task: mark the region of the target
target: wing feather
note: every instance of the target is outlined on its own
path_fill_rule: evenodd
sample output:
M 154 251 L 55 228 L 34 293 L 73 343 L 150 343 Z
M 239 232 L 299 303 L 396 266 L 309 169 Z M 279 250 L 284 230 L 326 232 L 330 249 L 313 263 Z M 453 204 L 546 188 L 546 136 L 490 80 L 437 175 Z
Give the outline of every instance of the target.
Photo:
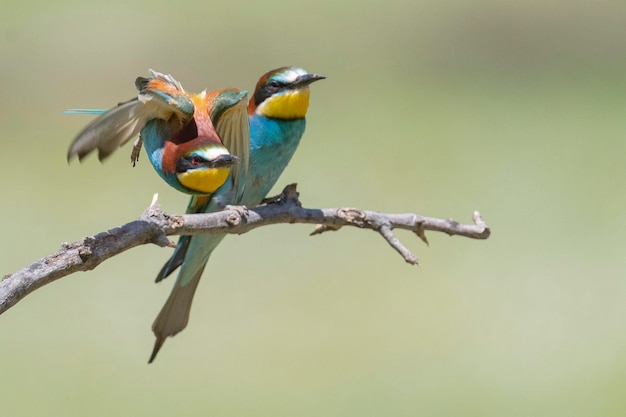
M 94 150 L 98 150 L 99 159 L 103 160 L 118 148 L 137 136 L 149 120 L 157 118 L 167 120 L 176 115 L 184 125 L 193 117 L 194 109 L 193 104 L 182 88 L 180 84 L 169 75 L 166 75 L 150 70 L 152 78 L 137 78 L 136 85 L 141 90 L 137 97 L 121 104 L 102 114 L 85 127 L 76 137 L 69 148 L 67 156 L 69 161 L 73 156 L 78 156 L 79 160 Z M 79 113 L 77 110 L 71 113 Z
M 224 110 L 214 122 L 216 131 L 224 144 L 230 153 L 240 158 L 240 163 L 231 169 L 231 174 L 234 184 L 234 189 L 237 190 L 237 201 L 243 192 L 244 179 L 247 174 L 249 161 L 250 145 L 250 132 L 248 115 L 247 110 L 247 92 L 237 92 L 239 101 L 234 105 Z

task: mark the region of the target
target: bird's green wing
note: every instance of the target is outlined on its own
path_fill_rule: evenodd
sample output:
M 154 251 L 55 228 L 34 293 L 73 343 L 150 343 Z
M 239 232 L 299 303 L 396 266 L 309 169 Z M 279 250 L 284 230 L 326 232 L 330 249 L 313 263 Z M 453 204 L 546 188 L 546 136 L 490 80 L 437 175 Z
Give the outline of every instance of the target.
M 173 77 L 150 70 L 152 77 L 148 78 L 138 77 L 135 83 L 139 93 L 137 97 L 125 102 L 102 114 L 85 127 L 77 136 L 72 143 L 68 151 L 68 160 L 77 155 L 79 160 L 97 148 L 100 161 L 104 159 L 118 148 L 137 136 L 148 121 L 156 118 L 166 120 L 175 116 L 180 120 L 181 126 L 185 124 L 194 116 L 194 106 L 180 84 Z M 71 110 L 70 113 L 85 113 L 79 111 Z

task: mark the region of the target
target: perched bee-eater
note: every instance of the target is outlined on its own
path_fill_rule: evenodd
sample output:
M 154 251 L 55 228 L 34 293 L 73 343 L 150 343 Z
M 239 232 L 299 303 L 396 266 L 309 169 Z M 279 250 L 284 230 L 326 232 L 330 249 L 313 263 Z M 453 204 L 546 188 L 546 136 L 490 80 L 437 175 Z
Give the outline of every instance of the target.
M 77 135 L 68 152 L 68 160 L 76 155 L 80 159 L 97 148 L 100 161 L 106 158 L 120 146 L 140 135 L 134 146 L 131 158 L 134 164 L 143 141 L 154 170 L 171 186 L 182 192 L 194 195 L 208 195 L 223 185 L 230 173 L 235 181 L 234 193 L 241 193 L 243 184 L 240 180 L 247 170 L 249 150 L 249 123 L 246 110 L 246 93 L 232 88 L 210 92 L 204 91 L 198 94 L 188 94 L 173 77 L 150 70 L 151 78 L 137 77 L 135 84 L 139 92 L 138 96 L 108 111 L 98 110 L 70 110 L 66 113 L 101 114 Z
M 248 104 L 248 113 L 250 124 L 250 143 L 249 166 L 244 178 L 243 195 L 236 197 L 232 190 L 236 186 L 231 177 L 223 186 L 210 196 L 192 196 L 186 213 L 214 212 L 221 210 L 228 205 L 244 205 L 250 207 L 258 205 L 271 189 L 295 152 L 305 129 L 305 116 L 308 109 L 310 92 L 309 84 L 326 77 L 320 75 L 310 74 L 301 68 L 291 67 L 282 67 L 268 72 L 259 79 L 255 91 Z M 177 268 L 181 267 L 172 291 L 152 326 L 156 339 L 149 363 L 153 361 L 167 337 L 175 335 L 186 327 L 195 290 L 211 253 L 226 235 L 209 234 L 180 237 L 176 250 L 157 276 L 156 282 L 161 281 Z

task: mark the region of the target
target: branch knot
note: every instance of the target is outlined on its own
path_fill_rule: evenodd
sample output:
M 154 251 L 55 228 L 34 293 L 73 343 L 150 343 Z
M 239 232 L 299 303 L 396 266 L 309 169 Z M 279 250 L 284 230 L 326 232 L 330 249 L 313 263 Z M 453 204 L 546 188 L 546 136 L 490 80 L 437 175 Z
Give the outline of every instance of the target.
M 339 208 L 337 211 L 337 216 L 342 219 L 347 223 L 361 228 L 367 226 L 366 214 L 361 210 L 354 208 Z
M 225 219 L 227 223 L 231 226 L 238 226 L 241 222 L 241 216 L 237 213 L 229 213 Z

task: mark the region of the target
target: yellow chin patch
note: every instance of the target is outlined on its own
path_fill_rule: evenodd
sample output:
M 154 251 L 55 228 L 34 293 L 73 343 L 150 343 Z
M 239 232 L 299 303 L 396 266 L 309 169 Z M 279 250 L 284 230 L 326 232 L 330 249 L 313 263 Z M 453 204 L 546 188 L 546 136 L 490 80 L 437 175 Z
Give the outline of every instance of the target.
M 289 91 L 269 97 L 257 107 L 257 113 L 266 117 L 281 119 L 297 119 L 304 118 L 308 109 L 310 92 L 307 86 L 296 90 Z
M 177 177 L 180 183 L 187 188 L 201 194 L 208 194 L 212 193 L 225 183 L 231 169 L 224 167 L 222 168 L 216 168 L 192 170 L 177 174 Z

